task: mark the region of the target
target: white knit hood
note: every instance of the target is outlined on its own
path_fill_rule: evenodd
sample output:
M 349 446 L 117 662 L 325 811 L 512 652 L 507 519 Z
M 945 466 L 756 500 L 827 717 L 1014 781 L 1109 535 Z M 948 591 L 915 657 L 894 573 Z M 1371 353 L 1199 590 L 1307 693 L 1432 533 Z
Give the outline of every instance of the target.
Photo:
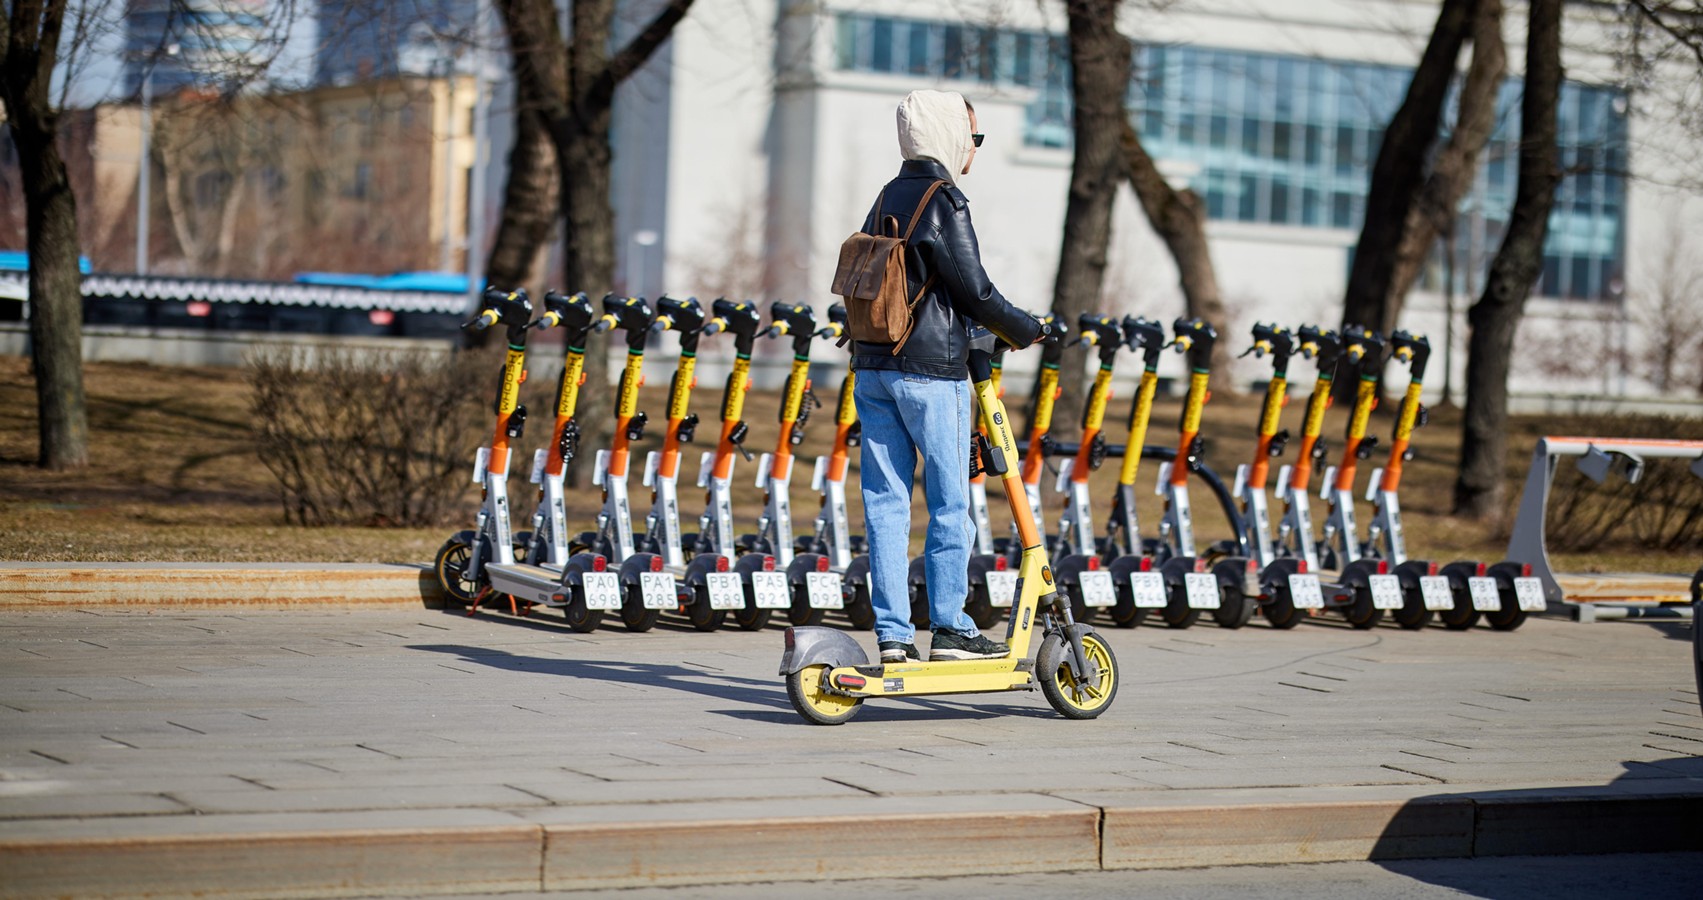
M 954 183 L 968 161 L 973 147 L 969 114 L 961 93 L 926 90 L 911 92 L 899 105 L 897 111 L 898 140 L 903 158 L 907 160 L 930 159 L 940 163 Z

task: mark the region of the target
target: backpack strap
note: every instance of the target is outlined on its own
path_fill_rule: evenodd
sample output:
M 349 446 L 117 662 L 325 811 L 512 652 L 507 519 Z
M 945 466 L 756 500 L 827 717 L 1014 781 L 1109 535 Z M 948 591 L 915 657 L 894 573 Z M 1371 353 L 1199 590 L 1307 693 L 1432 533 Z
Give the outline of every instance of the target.
M 938 189 L 948 183 L 943 180 L 936 180 L 931 184 L 922 197 L 916 209 L 911 216 L 909 224 L 903 236 L 903 241 L 908 245 L 909 239 L 917 224 L 923 211 Z

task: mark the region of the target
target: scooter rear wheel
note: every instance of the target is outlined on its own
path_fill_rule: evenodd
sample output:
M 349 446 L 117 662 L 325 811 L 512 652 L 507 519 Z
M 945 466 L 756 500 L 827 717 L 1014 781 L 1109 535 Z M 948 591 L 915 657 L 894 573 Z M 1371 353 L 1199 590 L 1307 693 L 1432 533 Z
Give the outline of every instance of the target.
M 1294 629 L 1304 618 L 1302 611 L 1295 606 L 1293 595 L 1286 579 L 1280 578 L 1270 586 L 1267 602 L 1261 606 L 1261 610 L 1271 628 L 1282 630 Z
M 733 610 L 733 618 L 735 622 L 742 630 L 751 631 L 759 631 L 766 627 L 771 616 L 772 610 L 764 608 L 755 608 L 748 597 L 747 604 L 744 608 Z
M 1108 610 L 1109 616 L 1115 625 L 1122 628 L 1135 628 L 1142 624 L 1149 612 L 1148 608 L 1136 607 L 1131 597 L 1120 597 L 1117 603 Z
M 627 630 L 636 633 L 646 632 L 652 629 L 658 620 L 661 610 L 645 608 L 642 601 L 642 595 L 637 585 L 631 585 L 628 590 L 620 612 L 623 623 Z
M 1220 584 L 1220 607 L 1212 612 L 1212 617 L 1218 626 L 1228 629 L 1238 629 L 1246 625 L 1252 618 L 1258 604 L 1254 598 L 1246 597 L 1236 586 Z
M 582 591 L 576 590 L 570 598 L 568 604 L 562 608 L 564 619 L 571 630 L 580 633 L 591 633 L 601 625 L 604 614 L 604 610 L 594 610 L 587 607 Z
M 847 697 L 828 693 L 822 689 L 823 677 L 830 667 L 826 664 L 817 664 L 789 674 L 786 681 L 787 695 L 795 710 L 809 722 L 819 725 L 835 725 L 844 723 L 854 717 L 861 708 L 863 698 Z
M 998 621 L 1000 617 L 1000 611 L 992 605 L 986 585 L 972 585 L 965 606 L 965 611 L 975 623 L 978 629 L 987 629 L 993 627 Z
M 702 632 L 713 632 L 720 628 L 726 619 L 727 609 L 711 609 L 708 590 L 701 585 L 693 590 L 693 601 L 686 609 L 687 618 L 695 629 Z
M 845 607 L 845 613 L 852 627 L 859 630 L 872 630 L 876 621 L 868 586 L 858 583 L 854 588 L 852 597 Z
M 1161 617 L 1168 627 L 1176 629 L 1186 629 L 1191 627 L 1199 620 L 1202 610 L 1187 606 L 1185 601 L 1174 597 L 1161 611 Z
M 1043 693 L 1051 706 L 1064 717 L 1079 720 L 1096 718 L 1109 708 L 1116 695 L 1118 684 L 1118 666 L 1111 648 L 1098 634 L 1089 631 L 1081 635 L 1084 654 L 1097 671 L 1097 676 L 1090 680 L 1074 670 L 1074 663 L 1068 642 L 1061 633 L 1050 634 L 1044 639 L 1036 659 L 1036 670 Z
M 1368 630 L 1374 628 L 1381 622 L 1385 611 L 1374 606 L 1370 587 L 1366 585 L 1358 585 L 1353 588 L 1354 598 L 1350 604 L 1342 608 L 1343 615 L 1354 628 L 1360 630 Z

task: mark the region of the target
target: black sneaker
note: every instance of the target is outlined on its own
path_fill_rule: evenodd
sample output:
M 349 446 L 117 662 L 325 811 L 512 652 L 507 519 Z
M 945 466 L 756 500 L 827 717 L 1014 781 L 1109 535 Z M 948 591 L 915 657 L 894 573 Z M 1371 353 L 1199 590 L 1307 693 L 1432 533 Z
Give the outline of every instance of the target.
M 1006 644 L 991 640 L 982 635 L 966 636 L 946 631 L 935 631 L 932 638 L 930 661 L 943 661 L 1000 658 L 1009 654 L 1009 648 Z
M 907 661 L 921 662 L 921 655 L 914 643 L 906 643 L 894 641 L 883 641 L 878 644 L 880 659 L 883 664 L 903 663 Z

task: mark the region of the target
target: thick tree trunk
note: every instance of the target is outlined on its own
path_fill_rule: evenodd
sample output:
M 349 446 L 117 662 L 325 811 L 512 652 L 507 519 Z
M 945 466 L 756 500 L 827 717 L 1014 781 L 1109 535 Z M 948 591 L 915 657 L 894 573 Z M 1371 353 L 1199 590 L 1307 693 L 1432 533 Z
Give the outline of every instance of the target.
M 1134 128 L 1126 119 L 1121 129 L 1120 142 L 1132 186 L 1150 224 L 1165 243 L 1177 267 L 1188 316 L 1206 320 L 1221 336 L 1214 346 L 1213 367 L 1221 373 L 1219 384 L 1229 389 L 1224 377 L 1231 359 L 1230 347 L 1235 341 L 1227 334 L 1228 322 L 1205 231 L 1207 215 L 1204 202 L 1193 190 L 1175 190 L 1167 181 L 1143 146 Z
M 1500 518 L 1504 507 L 1507 434 L 1507 384 L 1514 340 L 1530 290 L 1541 274 L 1543 250 L 1554 194 L 1562 176 L 1557 145 L 1557 104 L 1563 73 L 1560 56 L 1561 0 L 1531 0 L 1527 42 L 1526 72 L 1521 112 L 1521 138 L 1516 199 L 1502 244 L 1490 268 L 1483 295 L 1469 312 L 1470 334 L 1460 467 L 1455 486 L 1455 513 L 1484 518 Z
M 1130 80 L 1132 51 L 1130 42 L 1115 27 L 1119 0 L 1068 0 L 1067 8 L 1073 106 L 1074 156 L 1052 310 L 1067 327 L 1074 328 L 1081 314 L 1099 310 L 1111 235 L 1113 206 L 1124 171 L 1118 138 L 1127 116 L 1124 102 Z M 1051 434 L 1062 440 L 1074 440 L 1079 432 L 1081 418 L 1074 414 L 1084 403 L 1084 380 L 1073 375 L 1083 370 L 1086 347 L 1066 348 L 1060 368 L 1073 377 L 1060 378 L 1061 393 L 1056 406 L 1072 413 L 1054 417 Z
M 1409 84 L 1407 94 L 1385 131 L 1370 181 L 1364 219 L 1346 289 L 1342 324 L 1359 324 L 1387 333 L 1395 323 L 1390 297 L 1398 249 L 1425 181 L 1427 158 L 1437 139 L 1442 107 L 1453 76 L 1460 48 L 1473 21 L 1479 0 L 1444 0 L 1429 42 Z M 1352 394 L 1352 379 L 1347 379 L 1347 390 Z
M 82 303 L 76 206 L 68 171 L 55 143 L 58 113 L 51 100 L 51 80 L 59 50 L 66 7 L 65 0 L 45 3 L 17 0 L 0 20 L 0 95 L 17 152 L 25 202 L 26 245 L 29 256 L 28 286 L 32 369 L 37 387 L 40 466 L 51 469 L 81 468 L 88 462 L 88 434 L 81 351 Z
M 88 459 L 88 433 L 82 372 L 81 335 L 83 316 L 80 282 L 78 230 L 75 203 L 67 171 L 51 133 L 29 128 L 14 116 L 11 131 L 18 150 L 26 203 L 27 245 L 29 256 L 29 326 L 32 350 L 32 370 L 36 381 L 39 419 L 39 463 L 47 469 L 62 469 L 86 466 Z
M 539 111 L 522 109 L 516 115 L 516 141 L 511 152 L 500 221 L 486 267 L 490 283 L 499 286 L 518 286 L 526 283 L 539 250 L 549 238 L 557 215 L 559 202 L 556 152 L 543 116 Z M 563 287 L 576 290 L 570 282 Z
M 1383 318 L 1372 326 L 1387 334 L 1397 326 L 1404 302 L 1439 235 L 1452 226 L 1460 201 L 1472 184 L 1477 172 L 1479 155 L 1495 128 L 1497 93 L 1506 71 L 1506 53 L 1502 34 L 1503 0 L 1480 0 L 1472 27 L 1473 56 L 1457 104 L 1456 124 L 1448 142 L 1439 153 L 1414 207 L 1409 211 L 1404 231 L 1395 251 Z

